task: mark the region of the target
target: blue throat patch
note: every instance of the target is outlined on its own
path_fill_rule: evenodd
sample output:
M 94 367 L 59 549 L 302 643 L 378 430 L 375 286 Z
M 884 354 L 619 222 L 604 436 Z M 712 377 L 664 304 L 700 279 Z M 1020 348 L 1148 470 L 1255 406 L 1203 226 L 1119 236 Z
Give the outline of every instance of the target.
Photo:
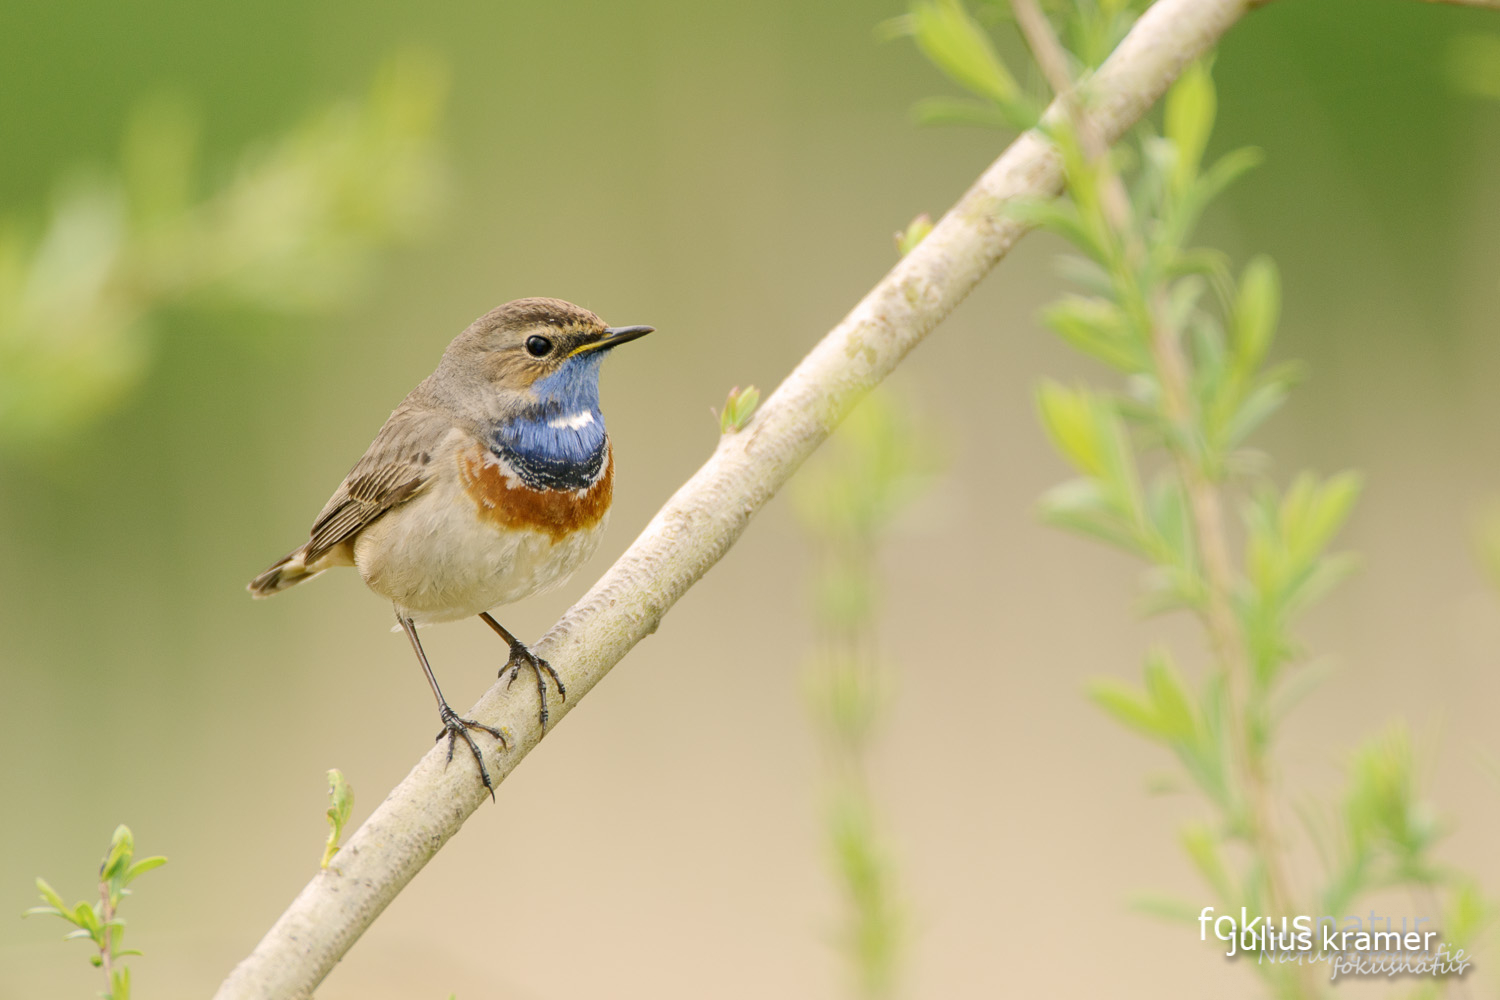
M 538 403 L 497 426 L 490 438 L 490 449 L 510 466 L 526 486 L 536 490 L 581 490 L 593 485 L 603 467 L 608 448 L 603 416 L 599 409 L 598 381 L 602 352 L 592 352 L 567 361 L 558 371 L 533 385 Z M 590 418 L 580 426 L 570 425 L 586 415 Z

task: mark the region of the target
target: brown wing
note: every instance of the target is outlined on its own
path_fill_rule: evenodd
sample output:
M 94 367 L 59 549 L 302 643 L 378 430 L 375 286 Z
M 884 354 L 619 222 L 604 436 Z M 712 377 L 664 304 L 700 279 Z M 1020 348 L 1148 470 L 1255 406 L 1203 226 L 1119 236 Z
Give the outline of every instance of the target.
M 353 468 L 314 522 L 310 539 L 304 550 L 304 562 L 310 564 L 332 549 L 350 539 L 389 510 L 411 498 L 427 484 L 432 474 L 433 453 L 455 425 L 449 416 L 423 407 L 404 403 L 390 417 L 365 454 Z
M 248 589 L 257 598 L 267 597 L 307 579 L 334 565 L 353 565 L 351 540 L 364 528 L 423 489 L 431 479 L 436 451 L 457 426 L 450 417 L 408 400 L 395 411 L 314 522 L 308 543 L 282 558 L 250 582 Z

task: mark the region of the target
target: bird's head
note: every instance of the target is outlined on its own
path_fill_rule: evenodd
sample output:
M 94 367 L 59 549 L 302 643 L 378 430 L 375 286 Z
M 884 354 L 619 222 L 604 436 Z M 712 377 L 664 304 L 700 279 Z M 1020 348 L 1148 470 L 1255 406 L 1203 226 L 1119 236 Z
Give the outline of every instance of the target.
M 508 411 L 534 410 L 547 415 L 584 413 L 598 408 L 598 368 L 608 350 L 654 331 L 650 326 L 609 327 L 593 312 L 560 299 L 527 298 L 509 302 L 480 317 L 449 346 L 439 371 L 446 369 L 449 380 L 470 385 L 481 381 Z

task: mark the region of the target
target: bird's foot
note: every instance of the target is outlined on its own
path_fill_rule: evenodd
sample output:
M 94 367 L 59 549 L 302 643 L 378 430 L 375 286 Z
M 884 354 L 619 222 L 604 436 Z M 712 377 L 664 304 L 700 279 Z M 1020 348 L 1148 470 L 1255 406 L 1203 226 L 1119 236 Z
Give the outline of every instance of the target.
M 469 732 L 470 729 L 482 730 L 497 739 L 503 748 L 508 746 L 503 730 L 479 722 L 461 717 L 445 703 L 440 706 L 440 715 L 444 727 L 437 735 L 436 740 L 440 741 L 446 734 L 448 741 L 447 762 L 452 763 L 456 742 L 460 737 L 467 744 L 476 761 L 484 787 L 490 792 L 493 801 L 496 794 L 480 750 Z
M 539 715 L 541 728 L 545 733 L 549 718 L 546 677 L 550 676 L 558 691 L 560 697 L 566 701 L 566 688 L 560 677 L 547 661 L 535 655 L 524 643 L 513 639 L 510 643 L 510 654 L 506 664 L 499 673 L 502 677 L 509 668 L 510 674 L 507 684 L 507 689 L 514 682 L 523 666 L 528 667 L 533 671 L 536 679 L 540 705 Z

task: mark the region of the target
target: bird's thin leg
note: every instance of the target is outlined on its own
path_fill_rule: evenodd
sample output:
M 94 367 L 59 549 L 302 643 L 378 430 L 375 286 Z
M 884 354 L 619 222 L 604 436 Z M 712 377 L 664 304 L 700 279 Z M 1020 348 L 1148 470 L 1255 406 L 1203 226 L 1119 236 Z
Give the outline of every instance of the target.
M 480 750 L 469 733 L 468 729 L 480 729 L 495 737 L 503 747 L 507 745 L 502 731 L 479 722 L 461 717 L 449 706 L 441 692 L 437 680 L 419 640 L 414 623 L 411 619 L 402 615 L 398 608 L 397 619 L 410 641 L 438 704 L 443 727 L 435 738 L 440 741 L 446 734 L 448 738 L 447 761 L 451 763 L 456 741 L 460 737 L 464 739 L 476 760 L 484 786 L 494 799 L 494 789 Z
M 513 683 L 523 665 L 528 666 L 533 670 L 537 683 L 540 706 L 540 724 L 545 733 L 548 721 L 547 692 L 544 673 L 552 678 L 562 699 L 566 701 L 566 688 L 558 674 L 545 659 L 538 657 L 523 643 L 502 626 L 487 612 L 481 612 L 480 616 L 509 646 L 510 653 L 506 665 L 499 671 L 502 676 L 508 667 L 511 674 L 506 686 Z

